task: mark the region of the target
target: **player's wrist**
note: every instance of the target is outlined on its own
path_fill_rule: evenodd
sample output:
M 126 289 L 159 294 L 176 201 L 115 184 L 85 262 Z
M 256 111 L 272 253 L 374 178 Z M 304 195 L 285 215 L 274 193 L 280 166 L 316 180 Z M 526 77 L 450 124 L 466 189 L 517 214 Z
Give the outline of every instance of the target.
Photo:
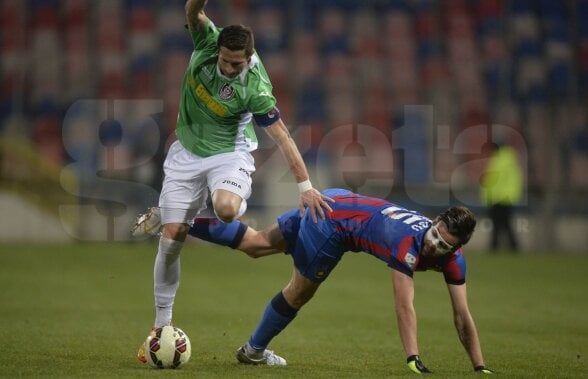
M 302 182 L 298 183 L 297 183 L 300 194 L 301 193 L 305 192 L 313 188 L 311 181 L 308 179 Z

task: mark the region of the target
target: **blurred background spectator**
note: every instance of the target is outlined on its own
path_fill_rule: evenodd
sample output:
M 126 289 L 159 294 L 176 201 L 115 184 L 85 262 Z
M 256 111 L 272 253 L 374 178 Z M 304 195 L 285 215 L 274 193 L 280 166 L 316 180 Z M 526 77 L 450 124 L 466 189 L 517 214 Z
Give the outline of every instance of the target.
M 558 234 L 562 217 L 580 222 L 564 228 L 569 232 L 586 227 L 588 182 L 588 0 L 297 0 L 211 0 L 205 10 L 218 26 L 239 22 L 253 27 L 257 48 L 271 77 L 282 114 L 310 167 L 316 187 L 345 186 L 376 196 L 387 197 L 432 214 L 451 203 L 462 203 L 481 211 L 478 190 L 488 156 L 486 146 L 499 138 L 518 151 L 524 176 L 524 196 L 519 207 L 526 223 L 516 223 L 516 233 L 528 233 L 526 248 L 566 246 L 567 237 Z M 173 137 L 180 84 L 193 46 L 184 29 L 184 0 L 3 0 L 0 4 L 0 139 L 31 145 L 38 159 L 53 165 L 45 180 L 60 182 L 58 173 L 66 170 L 78 179 L 77 186 L 60 185 L 72 197 L 67 204 L 88 205 L 109 220 L 106 233 L 109 239 L 124 239 L 129 218 L 144 207 L 154 204 L 161 181 L 160 164 Z M 250 207 L 252 217 L 257 209 L 272 216 L 296 202 L 295 188 L 283 172 L 275 172 L 273 144 L 264 143 L 265 133 L 259 133 L 261 147 L 256 156 L 258 171 Z M 14 177 L 13 162 L 22 158 L 9 142 L 1 150 L 0 188 L 28 197 L 55 214 L 58 205 L 37 200 L 45 197 L 46 187 L 31 187 L 27 179 Z M 81 239 L 90 231 L 67 231 Z
M 513 217 L 513 209 L 521 201 L 523 186 L 523 175 L 521 171 L 518 157 L 515 149 L 510 146 L 501 145 L 494 143 L 490 146 L 492 150 L 488 161 L 488 165 L 483 175 L 480 186 L 481 193 L 481 199 L 488 209 L 488 215 L 492 223 L 492 230 L 489 249 L 495 252 L 502 244 L 502 240 L 506 242 L 505 246 L 515 253 L 518 249 L 518 237 L 514 230 L 512 223 Z

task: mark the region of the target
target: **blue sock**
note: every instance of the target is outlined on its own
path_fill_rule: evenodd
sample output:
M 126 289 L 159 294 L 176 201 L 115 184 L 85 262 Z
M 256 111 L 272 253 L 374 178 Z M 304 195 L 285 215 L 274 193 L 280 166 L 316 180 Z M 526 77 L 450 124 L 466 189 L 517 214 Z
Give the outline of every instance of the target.
M 261 320 L 252 336 L 249 338 L 249 345 L 255 349 L 266 349 L 272 339 L 276 336 L 296 317 L 298 310 L 290 306 L 286 301 L 281 291 L 280 291 L 267 305 Z
M 247 225 L 237 220 L 230 223 L 225 223 L 215 218 L 195 218 L 193 226 L 189 229 L 189 234 L 200 239 L 221 245 L 230 247 L 234 249 L 238 247 L 247 229 Z

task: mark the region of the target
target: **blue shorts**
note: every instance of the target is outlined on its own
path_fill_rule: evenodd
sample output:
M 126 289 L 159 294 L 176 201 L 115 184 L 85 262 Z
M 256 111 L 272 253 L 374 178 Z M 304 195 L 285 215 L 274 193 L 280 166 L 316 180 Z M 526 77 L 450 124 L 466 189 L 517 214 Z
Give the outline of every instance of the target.
M 286 253 L 292 255 L 295 266 L 302 275 L 313 282 L 319 283 L 325 280 L 333 269 L 338 263 L 345 251 L 339 234 L 332 223 L 329 219 L 323 220 L 319 217 L 318 223 L 314 223 L 309 212 L 306 212 L 302 219 L 299 215 L 299 209 L 294 209 L 278 216 L 278 225 L 287 243 L 287 249 Z

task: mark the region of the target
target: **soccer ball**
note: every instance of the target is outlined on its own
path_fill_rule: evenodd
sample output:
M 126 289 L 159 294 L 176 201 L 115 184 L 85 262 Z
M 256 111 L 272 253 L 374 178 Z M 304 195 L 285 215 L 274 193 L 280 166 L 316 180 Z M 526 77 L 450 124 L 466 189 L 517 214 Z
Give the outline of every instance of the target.
M 147 361 L 153 368 L 178 368 L 184 365 L 190 359 L 191 353 L 191 344 L 189 338 L 180 328 L 172 326 L 163 326 L 152 331 L 144 343 L 144 350 Z

